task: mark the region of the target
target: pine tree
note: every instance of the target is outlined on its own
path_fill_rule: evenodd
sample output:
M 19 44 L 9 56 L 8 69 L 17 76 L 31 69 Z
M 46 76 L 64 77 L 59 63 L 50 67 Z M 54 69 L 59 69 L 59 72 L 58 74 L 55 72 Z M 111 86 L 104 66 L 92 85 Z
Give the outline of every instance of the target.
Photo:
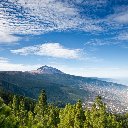
M 47 110 L 47 99 L 46 94 L 44 90 L 42 90 L 40 95 L 39 96 L 38 101 L 36 105 L 34 110 L 35 116 L 34 123 L 39 125 L 38 126 L 38 127 L 42 127 L 47 126 L 48 119 Z
M 85 117 L 84 128 L 92 128 L 91 122 L 90 111 L 87 107 L 85 110 Z
M 64 109 L 61 109 L 59 114 L 60 122 L 58 125 L 59 128 L 74 128 L 74 119 L 76 111 L 75 106 L 70 104 L 67 104 Z
M 19 107 L 19 111 L 18 116 L 20 123 L 21 128 L 22 128 L 26 125 L 27 119 L 27 111 L 25 109 L 25 104 L 23 98 L 20 102 Z
M 28 128 L 32 128 L 32 127 L 34 123 L 33 124 L 34 118 L 34 116 L 32 112 L 30 111 L 26 114 L 28 114 L 27 124 Z
M 74 124 L 74 128 L 83 128 L 84 126 L 84 122 L 85 118 L 84 111 L 83 110 L 81 101 L 79 100 L 76 105 L 76 111 Z
M 18 103 L 17 98 L 14 94 L 12 105 L 11 106 L 12 110 L 12 114 L 16 117 L 17 115 L 18 107 Z
M 56 128 L 58 123 L 59 123 L 59 109 L 56 107 L 50 105 L 48 108 L 47 115 L 48 113 L 48 119 L 47 126 L 51 128 Z
M 38 98 L 38 101 L 34 110 L 35 114 L 39 114 L 44 116 L 45 113 L 44 113 L 47 107 L 47 98 L 46 94 L 44 90 L 42 90 L 41 93 Z
M 103 127 L 107 127 L 107 119 L 106 106 L 102 101 L 102 98 L 99 96 L 97 96 L 95 102 L 95 103 L 97 107 L 97 112 L 99 116 L 98 127 L 105 128 Z
M 2 98 L 0 96 L 0 128 L 18 128 L 18 124 L 16 120 L 14 119 L 16 118 L 11 115 L 11 108 L 5 104 Z
M 53 105 L 47 105 L 47 100 L 46 96 L 45 91 L 42 91 L 35 108 L 34 114 L 30 109 L 25 109 L 26 108 L 24 99 L 19 98 L 19 103 L 16 96 L 13 97 L 13 99 L 12 104 L 8 105 L 5 104 L 2 98 L 0 98 L 0 128 L 128 128 L 128 114 L 125 115 L 115 114 L 106 111 L 106 106 L 102 101 L 101 97 L 100 96 L 96 97 L 96 99 L 94 103 L 91 108 L 92 109 L 87 109 L 83 110 L 81 101 L 79 101 L 74 105 L 68 104 L 63 108 L 59 109 L 58 107 L 54 107 Z M 29 100 L 27 103 L 27 108 L 29 107 Z
M 117 121 L 116 118 L 116 116 L 115 115 L 110 113 L 107 118 L 108 124 L 107 122 L 107 127 L 112 128 L 123 128 L 122 123 Z M 124 128 L 125 128 L 125 127 L 124 126 Z M 126 128 L 127 128 L 127 127 L 126 126 Z
M 94 104 L 92 106 L 90 113 L 90 123 L 91 127 L 100 128 L 104 128 L 105 127 L 105 123 L 107 123 L 106 120 L 105 116 L 106 118 L 106 112 L 105 114 L 106 110 L 105 104 L 103 104 L 100 96 L 99 96 L 97 97 L 96 98 Z

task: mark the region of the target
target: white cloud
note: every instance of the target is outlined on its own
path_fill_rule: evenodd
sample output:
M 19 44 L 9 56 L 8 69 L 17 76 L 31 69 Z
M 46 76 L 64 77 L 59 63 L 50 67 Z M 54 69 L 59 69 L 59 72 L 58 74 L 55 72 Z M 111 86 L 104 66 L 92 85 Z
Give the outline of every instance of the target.
M 128 32 L 123 32 L 119 34 L 117 38 L 118 39 L 124 41 L 128 41 Z
M 46 56 L 59 58 L 74 59 L 80 59 L 82 54 L 82 50 L 80 49 L 72 49 L 66 48 L 62 46 L 58 43 L 46 43 L 44 44 L 38 45 L 26 47 L 24 47 L 20 49 L 15 50 L 11 50 L 12 53 L 23 55 L 30 55 L 28 54 L 32 55 L 30 54 L 35 55 Z
M 114 33 L 114 31 L 116 35 L 117 33 L 117 32 L 121 31 L 125 29 L 125 30 L 127 29 L 128 19 L 128 13 L 127 9 L 128 11 L 128 6 L 126 5 L 122 6 L 122 5 L 118 6 L 114 6 L 110 8 L 112 9 L 110 9 L 112 12 L 104 17 L 105 18 L 100 19 L 102 18 L 99 19 L 99 23 L 102 28 L 103 28 L 104 32 L 108 32 L 108 34 Z M 107 11 L 105 8 L 103 9 L 106 11 Z M 110 6 L 109 4 L 107 5 Z M 111 31 L 108 30 L 113 30 Z M 109 3 L 109 1 L 107 2 Z
M 76 0 L 70 1 L 72 0 L 61 1 L 63 0 L 10 0 L 6 1 L 6 7 L 4 6 L 4 2 L 1 2 L 0 5 L 1 6 L 0 11 L 1 15 L 0 16 L 0 31 L 7 30 L 9 31 L 9 34 L 41 34 L 53 31 L 57 31 L 74 30 L 89 32 L 101 32 L 101 31 L 117 29 L 122 27 L 120 23 L 124 24 L 128 23 L 128 12 L 125 10 L 123 10 L 124 6 L 120 9 L 117 8 L 113 14 L 101 19 L 99 18 L 91 18 L 90 9 L 90 5 L 93 9 L 94 13 L 95 13 L 100 10 L 99 9 L 101 6 L 103 9 L 103 11 L 106 11 L 106 8 L 109 3 L 109 1 L 105 0 Z M 81 8 L 84 4 L 85 8 Z
M 116 39 L 118 38 L 105 38 L 101 39 L 92 39 L 84 44 L 86 45 L 84 46 L 98 46 L 111 45 L 116 45 L 120 43 L 121 42 Z
M 92 77 L 109 78 L 121 78 L 125 77 L 124 78 L 128 77 L 128 69 L 126 68 L 110 67 L 78 67 L 74 66 L 76 67 L 70 65 L 70 66 L 65 65 L 56 63 L 51 64 L 49 63 L 48 65 L 56 68 L 68 74 L 76 75 L 77 76 Z M 32 65 L 26 64 L 28 65 L 24 64 L 21 64 L 11 63 L 8 58 L 0 57 L 0 71 L 28 71 L 35 70 L 43 65 L 47 64 L 46 63 L 42 64 L 36 64 Z
M 96 21 L 93 20 L 87 17 L 85 18 L 81 17 L 80 10 L 76 7 L 72 5 L 69 4 L 69 2 L 64 2 L 53 0 L 16 0 L 18 1 L 12 0 L 10 0 L 6 2 L 7 8 L 4 6 L 4 2 L 1 2 L 0 5 L 1 6 L 0 11 L 1 15 L 0 16 L 0 31 L 3 32 L 4 30 L 8 30 L 9 32 L 9 34 L 39 34 L 48 32 L 53 31 L 62 31 L 71 29 L 72 30 L 77 30 L 89 32 L 92 31 L 101 31 L 102 29 L 101 27 L 97 25 Z
M 85 43 L 85 46 L 89 45 L 90 46 L 99 46 L 108 45 L 109 43 L 104 41 L 100 39 L 91 39 L 91 40 Z
M 113 30 L 120 31 L 123 29 L 127 29 L 127 26 L 126 26 L 128 23 L 128 13 L 127 9 L 128 11 L 128 6 L 124 5 L 126 6 L 120 6 L 116 7 L 118 6 L 113 7 L 113 13 L 112 13 L 106 17 L 104 17 L 106 18 L 102 20 L 104 21 L 100 21 L 104 24 L 105 22 L 106 26 L 105 26 L 109 31 L 109 29 Z
M 115 16 L 114 19 L 116 21 L 123 24 L 128 24 L 128 11 L 126 11 L 122 13 Z
M 8 61 L 8 59 L 3 57 L 0 57 L 0 63 L 7 63 Z
M 125 78 L 127 77 L 128 79 L 128 68 L 124 68 L 108 67 L 75 67 L 63 65 L 55 65 L 53 66 L 59 69 L 64 72 L 68 73 L 69 74 L 80 76 L 88 77 L 92 77 L 107 78 Z
M 17 40 L 18 42 L 20 38 L 10 34 L 6 32 L 0 32 L 0 44 L 13 44 L 17 43 Z
M 1 11 L 1 8 L 0 10 L 0 44 L 13 44 L 20 40 L 20 38 L 16 36 L 13 35 L 13 33 L 14 29 L 12 28 L 10 23 L 8 23 L 12 21 L 7 20 L 7 18 L 4 12 Z
M 94 6 L 94 7 L 102 7 L 102 6 L 106 6 L 107 3 L 108 1 L 107 0 L 96 0 L 94 1 L 94 0 L 78 0 L 78 1 L 81 1 L 81 4 L 88 5 L 88 6 Z M 80 3 L 80 2 L 79 3 Z
M 2 57 L 0 57 L 0 71 L 30 71 L 36 69 L 41 66 L 40 64 L 36 65 L 31 65 L 19 64 L 11 63 L 9 60 L 9 59 Z

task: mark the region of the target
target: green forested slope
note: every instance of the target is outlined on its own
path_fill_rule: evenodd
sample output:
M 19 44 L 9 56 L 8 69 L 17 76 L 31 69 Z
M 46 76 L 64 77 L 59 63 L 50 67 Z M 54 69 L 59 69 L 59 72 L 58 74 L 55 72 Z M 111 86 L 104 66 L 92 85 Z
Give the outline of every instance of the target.
M 48 97 L 48 102 L 56 103 L 57 102 L 63 102 L 64 104 L 70 102 L 70 103 L 74 103 L 79 99 L 83 100 L 85 96 L 86 96 L 90 93 L 86 91 L 79 88 L 78 84 L 77 86 L 78 81 L 72 76 L 64 74 L 60 75 L 56 74 L 53 75 L 49 74 L 38 74 L 34 75 L 26 72 L 0 72 L 0 78 L 1 86 L 6 90 L 8 90 L 16 94 L 18 94 L 35 99 L 39 98 L 38 97 L 39 92 L 43 89 L 46 90 Z
M 33 99 L 37 99 L 40 91 L 43 89 L 45 90 L 47 94 L 47 98 L 49 103 L 53 103 L 57 105 L 62 107 L 63 106 L 67 103 L 71 103 L 72 104 L 76 103 L 77 100 L 80 99 L 84 102 L 89 99 L 93 100 L 96 95 L 100 95 L 104 97 L 104 101 L 107 102 L 111 100 L 116 105 L 115 103 L 119 104 L 120 102 L 125 103 L 124 105 L 124 109 L 126 108 L 126 104 L 124 101 L 127 94 L 126 89 L 127 91 L 128 87 L 123 85 L 102 81 L 95 78 L 91 78 L 75 76 L 67 74 L 38 74 L 27 72 L 21 72 L 14 71 L 10 72 L 0 72 L 0 86 L 6 90 L 7 91 L 13 92 L 15 94 L 21 95 L 27 97 L 29 97 Z M 113 90 L 114 91 L 109 91 L 109 90 Z
M 25 99 L 23 98 L 18 98 L 18 97 L 14 95 L 13 98 L 8 105 L 4 103 L 4 99 L 0 98 L 0 127 L 3 128 L 127 128 L 128 126 L 128 114 L 119 115 L 113 114 L 109 112 L 106 111 L 106 106 L 102 101 L 101 97 L 100 96 L 96 97 L 94 104 L 92 105 L 90 109 L 88 108 L 83 108 L 80 100 L 75 105 L 68 104 L 63 108 L 59 108 L 54 106 L 47 103 L 47 98 L 45 92 L 46 91 L 42 91 L 40 95 L 36 104 L 33 104 L 33 108 L 31 103 L 27 102 L 27 104 L 25 103 Z

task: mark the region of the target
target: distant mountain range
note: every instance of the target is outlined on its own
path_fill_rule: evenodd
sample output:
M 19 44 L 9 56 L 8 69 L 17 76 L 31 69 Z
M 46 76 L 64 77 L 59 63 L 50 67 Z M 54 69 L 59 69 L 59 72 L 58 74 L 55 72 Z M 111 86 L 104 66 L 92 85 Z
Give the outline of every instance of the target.
M 119 84 L 105 81 L 97 78 L 83 77 L 66 74 L 55 68 L 44 65 L 36 70 L 32 71 L 20 72 L 22 71 L 1 71 L 0 74 L 0 90 L 1 88 L 7 91 L 12 92 L 16 94 L 21 95 L 35 99 L 37 99 L 38 95 L 43 88 L 46 92 L 48 97 L 48 102 L 53 103 L 59 106 L 62 106 L 69 102 L 71 103 L 75 103 L 79 98 L 83 101 L 83 105 L 89 105 L 90 102 L 94 100 L 95 96 L 100 95 L 107 104 L 109 108 L 111 111 L 122 112 L 127 111 L 128 99 L 128 87 L 124 85 Z

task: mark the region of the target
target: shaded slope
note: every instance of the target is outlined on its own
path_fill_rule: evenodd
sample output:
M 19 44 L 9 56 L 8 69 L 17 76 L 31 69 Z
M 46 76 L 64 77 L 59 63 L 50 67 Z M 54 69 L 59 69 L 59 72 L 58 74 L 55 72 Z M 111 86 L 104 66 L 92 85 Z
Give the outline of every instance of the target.
M 124 109 L 127 107 L 128 101 L 127 91 L 128 87 L 123 85 L 110 82 L 107 82 L 99 80 L 95 78 L 91 78 L 75 76 L 66 74 L 42 74 L 26 72 L 0 72 L 0 79 L 3 84 L 4 88 L 9 89 L 14 92 L 29 97 L 36 99 L 37 99 L 39 92 L 43 89 L 45 89 L 48 97 L 48 101 L 54 103 L 58 102 L 64 104 L 69 102 L 71 103 L 75 103 L 78 99 L 82 99 L 83 103 L 85 101 L 93 101 L 95 97 L 95 96 L 100 95 L 102 96 L 105 102 L 109 103 L 110 107 L 114 106 L 112 105 L 114 104 L 119 107 Z M 9 83 L 9 87 L 5 85 L 7 84 L 5 83 Z

